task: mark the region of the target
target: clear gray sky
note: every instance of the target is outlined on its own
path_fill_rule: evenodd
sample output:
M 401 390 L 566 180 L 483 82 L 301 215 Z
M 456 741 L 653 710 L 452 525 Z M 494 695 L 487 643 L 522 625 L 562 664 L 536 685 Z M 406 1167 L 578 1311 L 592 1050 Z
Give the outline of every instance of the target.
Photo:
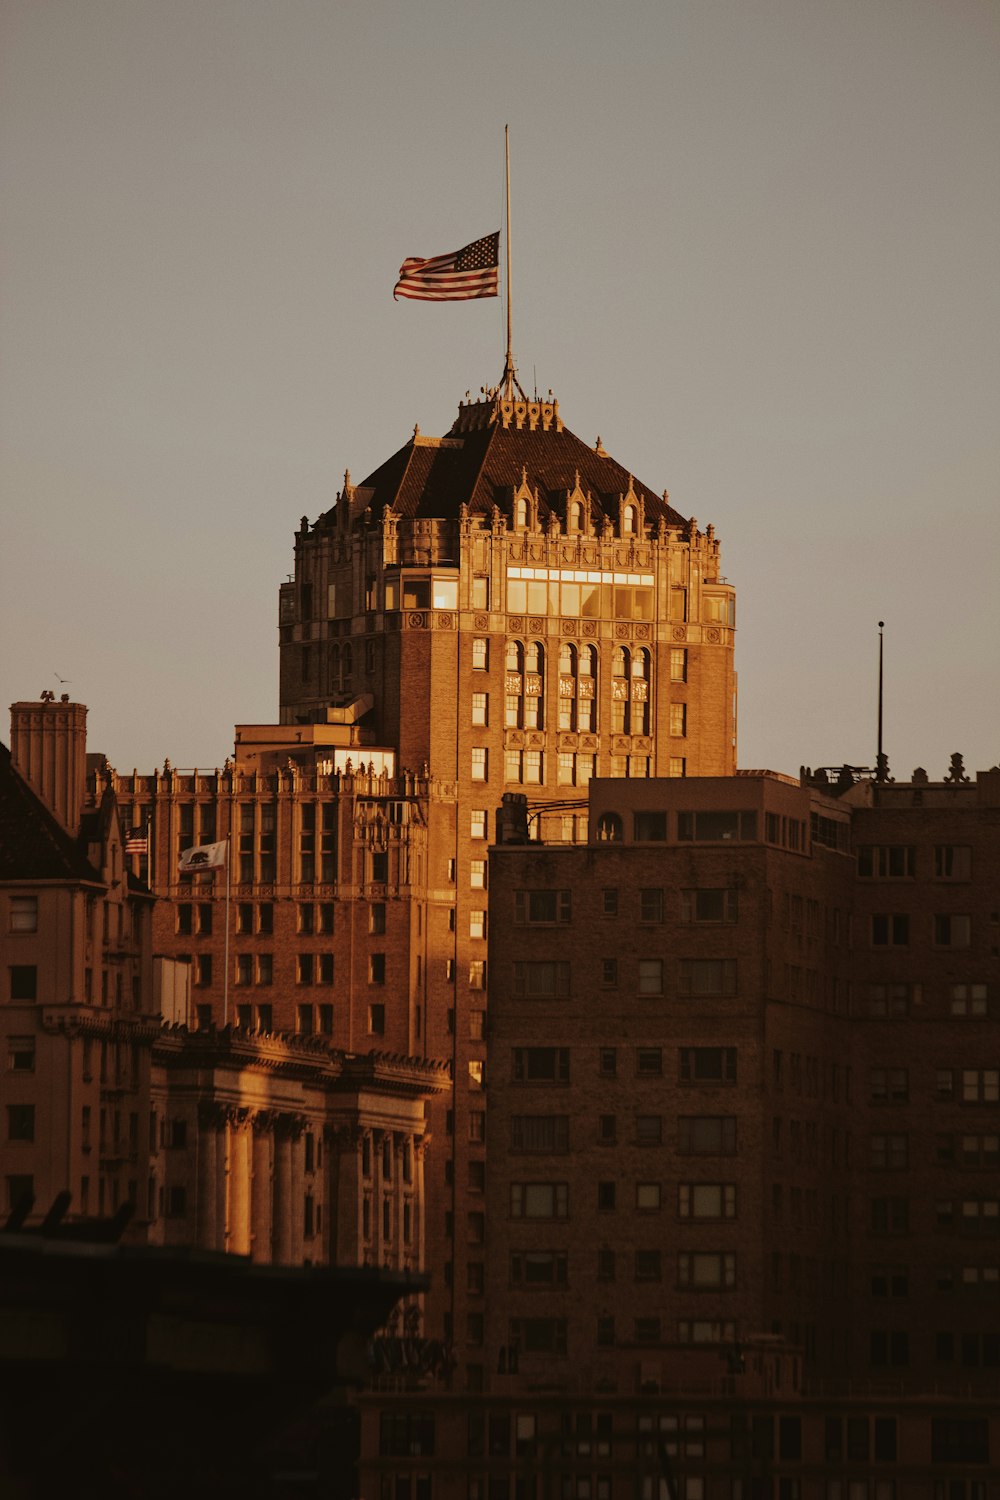
M 800 763 L 872 762 L 878 618 L 887 620 L 887 747 L 897 776 L 920 764 L 939 776 L 957 749 L 974 770 L 1000 761 L 1000 586 L 1000 8 L 995 0 L 422 0 L 3 0 L 0 93 L 0 485 L 0 690 L 3 704 L 61 685 L 90 707 L 91 743 L 122 769 L 219 764 L 230 748 L 233 722 L 277 719 L 277 586 L 290 569 L 295 526 L 330 506 L 346 466 L 359 479 L 420 428 L 443 434 L 466 390 L 498 379 L 503 359 L 502 304 L 393 304 L 391 289 L 403 257 L 448 251 L 500 225 L 504 122 L 512 124 L 515 347 L 524 384 L 555 389 L 568 427 L 607 448 L 684 513 L 716 524 L 738 596 L 741 765 L 796 771 Z

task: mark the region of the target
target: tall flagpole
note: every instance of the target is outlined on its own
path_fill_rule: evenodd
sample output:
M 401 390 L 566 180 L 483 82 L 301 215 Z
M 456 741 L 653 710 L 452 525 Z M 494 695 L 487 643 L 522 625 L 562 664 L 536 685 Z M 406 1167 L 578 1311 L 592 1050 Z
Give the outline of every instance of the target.
M 506 281 L 507 303 L 506 330 L 506 352 L 504 369 L 501 383 L 505 397 L 512 400 L 515 387 L 523 399 L 527 398 L 516 377 L 512 349 L 511 247 L 510 224 L 511 220 L 510 203 L 510 172 L 509 125 L 505 125 L 505 199 L 506 221 Z
M 506 313 L 506 354 L 504 375 L 505 381 L 505 394 L 510 398 L 513 373 L 512 339 L 511 270 L 510 207 L 510 173 L 509 124 L 505 124 L 505 191 L 506 213 L 506 234 L 505 238 L 507 306 Z

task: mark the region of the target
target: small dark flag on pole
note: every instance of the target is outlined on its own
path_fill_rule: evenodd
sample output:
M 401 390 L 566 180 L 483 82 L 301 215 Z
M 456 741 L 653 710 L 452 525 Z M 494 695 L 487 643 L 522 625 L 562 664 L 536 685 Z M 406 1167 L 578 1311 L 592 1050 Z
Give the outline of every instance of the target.
M 499 231 L 467 244 L 459 251 L 426 259 L 408 257 L 400 269 L 400 278 L 394 289 L 394 298 L 402 297 L 417 300 L 463 300 L 498 296 Z

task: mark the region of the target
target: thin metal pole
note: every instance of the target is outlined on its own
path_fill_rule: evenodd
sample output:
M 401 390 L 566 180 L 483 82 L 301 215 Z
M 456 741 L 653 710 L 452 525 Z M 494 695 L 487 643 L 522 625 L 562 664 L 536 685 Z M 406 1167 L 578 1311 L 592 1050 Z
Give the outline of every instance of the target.
M 507 342 L 504 374 L 505 392 L 508 398 L 512 395 L 513 373 L 512 338 L 511 267 L 511 247 L 510 228 L 511 222 L 510 199 L 510 172 L 509 125 L 505 125 L 505 189 L 506 211 L 506 237 L 505 248 L 506 252 L 507 328 Z
M 227 830 L 226 849 L 226 892 L 225 925 L 224 964 L 225 975 L 224 980 L 224 1026 L 228 1025 L 228 1002 L 230 975 L 229 947 L 230 941 L 230 908 L 231 886 L 231 830 Z
M 877 740 L 876 780 L 880 782 L 887 779 L 887 769 L 883 752 L 883 637 L 884 621 L 879 620 L 879 660 L 878 693 Z

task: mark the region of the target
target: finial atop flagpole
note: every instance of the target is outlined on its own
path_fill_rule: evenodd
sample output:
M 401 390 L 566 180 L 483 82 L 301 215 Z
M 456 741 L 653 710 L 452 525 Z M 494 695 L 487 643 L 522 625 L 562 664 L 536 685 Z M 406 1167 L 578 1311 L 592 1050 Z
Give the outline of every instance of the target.
M 506 282 L 507 304 L 506 327 L 506 350 L 504 370 L 501 379 L 502 394 L 508 399 L 513 399 L 515 387 L 523 399 L 527 399 L 515 372 L 512 348 L 511 266 L 510 209 L 510 176 L 509 123 L 505 127 L 505 191 L 506 213 Z

